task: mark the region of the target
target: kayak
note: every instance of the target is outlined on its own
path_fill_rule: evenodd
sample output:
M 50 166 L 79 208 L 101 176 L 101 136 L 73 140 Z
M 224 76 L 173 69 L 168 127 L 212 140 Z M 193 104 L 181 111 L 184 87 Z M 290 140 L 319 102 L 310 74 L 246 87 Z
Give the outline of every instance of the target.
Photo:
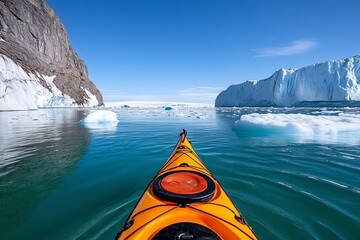
M 131 240 L 133 239 L 144 240 L 217 240 L 258 239 L 256 235 L 235 206 L 220 184 L 206 167 L 195 152 L 190 142 L 187 138 L 187 134 L 184 129 L 176 146 L 169 158 L 150 183 L 138 201 L 135 207 L 129 216 L 122 229 L 117 235 L 115 239 L 124 240 Z

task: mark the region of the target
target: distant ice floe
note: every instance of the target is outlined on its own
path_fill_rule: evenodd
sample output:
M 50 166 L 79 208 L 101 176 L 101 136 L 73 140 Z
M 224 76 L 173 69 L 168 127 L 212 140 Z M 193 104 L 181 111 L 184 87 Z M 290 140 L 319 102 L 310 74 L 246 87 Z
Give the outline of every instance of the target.
M 105 106 L 111 108 L 161 108 L 165 108 L 167 107 L 175 109 L 176 108 L 184 108 L 205 107 L 213 107 L 213 104 L 200 103 L 180 102 L 172 102 L 152 101 L 122 101 L 120 102 L 105 102 Z
M 213 105 L 204 103 L 194 103 L 176 102 L 172 102 L 138 101 L 128 101 L 124 102 L 106 102 L 105 104 L 107 108 L 114 110 L 119 109 L 117 110 L 122 111 L 122 114 L 134 116 L 139 115 L 142 117 L 171 117 L 188 118 L 207 119 L 215 114 Z

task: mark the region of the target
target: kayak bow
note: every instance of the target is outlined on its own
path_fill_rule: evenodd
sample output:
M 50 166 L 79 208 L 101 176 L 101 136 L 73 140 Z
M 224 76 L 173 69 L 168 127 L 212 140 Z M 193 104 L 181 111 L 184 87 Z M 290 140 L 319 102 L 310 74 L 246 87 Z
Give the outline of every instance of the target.
M 167 161 L 150 183 L 141 197 L 124 225 L 123 229 L 117 234 L 116 239 L 123 240 L 137 239 L 138 240 L 183 240 L 187 239 L 202 240 L 217 240 L 258 239 L 257 237 L 235 206 L 219 183 L 205 166 L 195 152 L 191 144 L 186 137 L 186 132 L 184 129 L 175 148 Z

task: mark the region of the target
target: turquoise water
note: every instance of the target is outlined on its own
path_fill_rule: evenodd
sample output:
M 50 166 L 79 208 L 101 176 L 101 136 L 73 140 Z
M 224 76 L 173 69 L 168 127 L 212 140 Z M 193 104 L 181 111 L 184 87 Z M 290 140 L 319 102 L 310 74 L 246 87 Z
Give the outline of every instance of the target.
M 120 120 L 119 124 L 98 125 L 83 125 L 78 122 L 91 110 L 71 109 L 62 109 L 14 112 L 0 112 L 0 239 L 113 239 L 146 186 L 171 153 L 183 128 L 187 129 L 189 139 L 200 157 L 221 183 L 246 219 L 261 239 L 358 239 L 360 235 L 360 135 L 357 126 L 360 108 L 220 108 L 178 108 L 168 111 L 161 108 L 145 109 L 128 108 L 115 110 Z M 305 115 L 313 116 L 310 127 L 316 130 L 311 134 L 300 123 L 295 126 L 279 127 L 276 123 L 264 126 L 260 124 L 237 122 L 242 114 L 269 113 L 274 115 L 260 115 L 262 120 L 283 114 L 298 114 L 293 118 L 300 119 Z M 316 120 L 324 116 L 348 116 L 343 120 L 322 119 L 323 123 Z M 302 129 L 308 134 L 303 134 L 298 129 Z M 354 123 L 356 127 L 347 127 Z

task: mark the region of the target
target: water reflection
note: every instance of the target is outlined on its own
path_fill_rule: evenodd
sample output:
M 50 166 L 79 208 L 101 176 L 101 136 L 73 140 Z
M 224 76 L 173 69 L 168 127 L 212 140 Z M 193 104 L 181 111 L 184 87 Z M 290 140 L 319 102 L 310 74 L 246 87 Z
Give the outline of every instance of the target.
M 44 110 L 30 111 L 0 112 L 0 187 L 0 204 L 1 208 L 0 229 L 0 236 L 4 237 L 25 221 L 27 217 L 42 199 L 48 196 L 59 186 L 64 176 L 68 174 L 73 170 L 73 166 L 83 155 L 85 151 L 85 147 L 89 144 L 90 138 L 87 129 L 79 126 L 78 122 L 84 115 L 84 110 L 68 109 L 42 109 Z
M 119 122 L 87 122 L 89 123 L 82 122 L 81 124 L 90 130 L 96 132 L 113 133 L 115 133 L 117 129 L 118 123 Z

